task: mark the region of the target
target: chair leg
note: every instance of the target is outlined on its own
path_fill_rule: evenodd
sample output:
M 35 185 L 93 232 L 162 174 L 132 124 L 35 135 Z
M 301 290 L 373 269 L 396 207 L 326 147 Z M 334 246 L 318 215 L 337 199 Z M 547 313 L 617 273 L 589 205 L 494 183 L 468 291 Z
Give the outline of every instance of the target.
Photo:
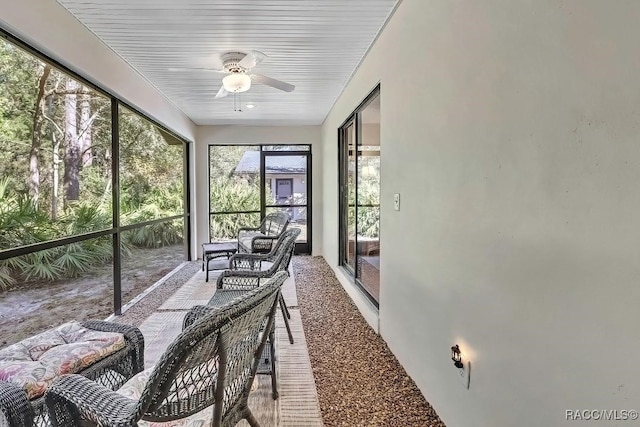
M 279 302 L 280 308 L 282 312 L 284 321 L 287 331 L 289 339 L 290 344 L 294 344 L 294 340 L 289 323 L 289 321 L 285 312 L 287 310 L 283 299 L 280 299 Z
M 209 276 L 209 258 L 206 263 L 206 280 L 204 281 L 208 282 Z
M 287 306 L 286 305 L 286 301 L 285 303 L 284 298 L 281 293 L 280 298 L 282 301 L 281 302 L 286 314 L 286 317 L 289 319 L 291 319 L 291 316 Z
M 279 394 L 277 385 L 276 362 L 276 347 L 275 334 L 273 329 L 269 336 L 269 338 L 271 341 L 270 353 L 271 363 L 271 376 L 272 392 L 272 396 L 274 400 L 278 399 Z
M 247 422 L 248 422 L 251 427 L 260 427 L 260 425 L 257 420 L 251 412 L 251 411 L 247 409 L 249 411 L 247 416 L 246 417 Z

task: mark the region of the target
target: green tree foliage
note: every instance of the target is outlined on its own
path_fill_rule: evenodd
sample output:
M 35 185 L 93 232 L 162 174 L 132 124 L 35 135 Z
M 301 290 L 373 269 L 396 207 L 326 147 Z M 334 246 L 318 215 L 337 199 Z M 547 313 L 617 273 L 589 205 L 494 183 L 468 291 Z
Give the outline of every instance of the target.
M 211 180 L 210 193 L 211 206 L 218 212 L 251 211 L 259 211 L 260 207 L 260 191 L 259 186 L 254 183 L 250 183 L 247 179 L 240 177 L 218 177 Z M 258 225 L 260 220 L 260 213 L 253 214 L 214 214 L 211 218 L 211 235 L 216 239 L 233 239 L 237 237 L 238 229 L 242 227 L 254 227 Z
M 73 235 L 112 228 L 112 167 L 111 100 L 3 39 L 0 39 L 0 250 L 18 247 Z M 183 214 L 183 145 L 169 145 L 154 125 L 139 115 L 121 108 L 120 118 L 120 208 L 122 224 L 133 224 Z M 96 265 L 110 262 L 113 255 L 111 236 L 97 238 L 0 261 L 0 288 L 31 280 L 55 280 L 80 275 Z M 123 252 L 125 256 L 137 247 L 155 248 L 182 242 L 184 228 L 181 220 L 157 223 L 123 233 Z
M 210 203 L 212 214 L 210 220 L 210 236 L 215 240 L 236 239 L 239 228 L 244 227 L 257 227 L 260 222 L 260 194 L 261 188 L 259 180 L 259 173 L 239 173 L 235 171 L 245 153 L 259 151 L 259 146 L 212 146 L 210 156 Z M 277 203 L 268 188 L 265 194 L 267 206 Z M 218 212 L 247 212 L 252 210 L 256 213 L 240 213 L 222 214 Z
M 140 116 L 123 108 L 120 114 L 120 157 L 121 209 L 127 216 L 125 223 L 137 218 L 136 223 L 164 216 L 170 216 L 183 213 L 183 172 L 182 167 L 183 145 L 169 145 L 154 125 Z
M 235 173 L 236 167 L 242 158 L 245 152 L 258 150 L 260 147 L 242 146 L 212 146 L 210 157 L 210 204 L 212 212 L 257 211 L 253 214 L 212 214 L 210 222 L 210 236 L 216 240 L 233 239 L 237 237 L 238 229 L 242 227 L 254 227 L 258 225 L 260 220 L 260 191 L 259 178 L 256 174 L 244 175 Z
M 379 237 L 380 211 L 379 207 L 380 203 L 380 188 L 379 157 L 368 157 L 365 161 L 361 161 L 358 170 L 358 189 L 357 196 L 358 200 L 357 207 L 357 222 L 358 234 L 363 236 L 375 238 Z M 348 176 L 348 201 L 350 207 L 348 210 L 348 226 L 349 230 L 354 230 L 356 226 L 356 219 L 355 202 L 356 196 L 354 175 Z
M 0 39 L 0 148 L 0 177 L 16 176 L 28 169 L 28 161 L 31 139 L 35 100 L 35 91 L 36 79 L 40 66 L 36 58 L 23 52 L 14 46 Z M 21 190 L 26 190 L 27 179 L 22 184 Z

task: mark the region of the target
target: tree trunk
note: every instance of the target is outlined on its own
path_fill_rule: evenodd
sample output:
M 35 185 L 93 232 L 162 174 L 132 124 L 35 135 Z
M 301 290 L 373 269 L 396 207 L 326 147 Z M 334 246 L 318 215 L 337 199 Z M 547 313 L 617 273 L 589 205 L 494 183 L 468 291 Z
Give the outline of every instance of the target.
M 93 119 L 91 116 L 90 93 L 88 89 L 83 86 L 80 95 L 80 124 L 82 148 L 82 165 L 83 167 L 91 165 L 93 160 L 92 145 L 92 127 Z
M 44 95 L 46 83 L 51 71 L 51 66 L 45 65 L 38 81 L 38 90 L 35 103 L 35 108 L 33 116 L 33 126 L 29 166 L 29 189 L 32 201 L 37 206 L 39 199 L 40 180 L 39 161 L 39 156 L 41 144 L 41 132 L 43 120 L 42 113 L 46 99 Z
M 63 181 L 65 192 L 65 203 L 71 201 L 79 199 L 79 177 L 82 161 L 82 142 L 78 137 L 77 114 L 77 97 L 78 83 L 72 79 L 68 79 L 66 83 L 66 93 L 64 97 L 64 133 L 65 137 L 64 176 Z
M 52 221 L 55 221 L 57 218 L 58 204 L 59 192 L 59 170 L 60 158 L 59 154 L 60 146 L 60 141 L 56 134 L 53 134 L 53 168 L 52 191 L 51 216 Z

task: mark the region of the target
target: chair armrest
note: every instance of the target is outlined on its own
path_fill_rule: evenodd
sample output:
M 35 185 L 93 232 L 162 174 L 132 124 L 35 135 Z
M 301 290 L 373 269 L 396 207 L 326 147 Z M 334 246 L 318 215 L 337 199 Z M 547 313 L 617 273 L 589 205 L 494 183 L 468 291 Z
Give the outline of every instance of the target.
M 28 399 L 26 392 L 20 387 L 10 382 L 0 380 L 0 411 L 4 416 L 11 427 L 32 427 L 35 414 L 33 409 Z
M 251 245 L 251 249 L 253 253 L 257 251 L 262 252 L 269 252 L 272 250 L 273 242 L 279 238 L 280 234 L 276 235 L 259 235 L 252 238 Z
M 229 264 L 229 269 L 234 270 L 260 270 L 262 261 L 267 261 L 269 258 L 268 254 L 241 253 L 237 253 L 230 257 Z
M 261 231 L 261 227 L 259 226 L 257 227 L 242 227 L 238 229 L 238 237 L 242 231 Z
M 138 407 L 138 403 L 80 375 L 75 374 L 61 376 L 48 388 L 45 394 L 45 401 L 53 425 L 58 427 L 76 425 L 76 421 L 85 418 L 97 423 L 102 426 L 135 426 L 138 419 L 141 415 Z
M 188 311 L 183 320 L 183 324 L 182 329 L 183 330 L 190 326 L 201 317 L 211 312 L 212 311 L 218 309 L 213 307 L 201 305 L 195 305 Z
M 246 270 L 225 270 L 218 276 L 216 285 L 217 289 L 225 289 L 250 290 L 256 288 L 259 284 L 260 278 L 268 277 L 267 271 Z
M 126 341 L 131 344 L 135 352 L 134 369 L 135 373 L 140 372 L 144 369 L 144 338 L 142 333 L 137 327 L 125 324 L 96 320 L 89 320 L 81 323 L 84 327 L 105 332 L 115 332 L 123 334 Z

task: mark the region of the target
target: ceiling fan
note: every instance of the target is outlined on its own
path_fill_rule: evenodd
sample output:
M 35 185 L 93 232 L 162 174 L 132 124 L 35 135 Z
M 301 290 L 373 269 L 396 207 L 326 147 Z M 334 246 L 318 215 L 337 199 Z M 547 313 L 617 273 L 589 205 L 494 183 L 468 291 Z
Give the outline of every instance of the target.
M 222 79 L 222 86 L 214 98 L 220 98 L 225 97 L 230 93 L 241 93 L 247 91 L 251 86 L 252 82 L 267 85 L 286 92 L 292 92 L 295 88 L 295 86 L 267 76 L 253 73 L 249 74 L 249 71 L 261 62 L 268 56 L 263 53 L 255 50 L 250 53 L 236 52 L 227 52 L 220 55 L 223 65 L 223 69 L 211 68 L 169 68 L 169 71 L 202 71 L 226 74 Z

